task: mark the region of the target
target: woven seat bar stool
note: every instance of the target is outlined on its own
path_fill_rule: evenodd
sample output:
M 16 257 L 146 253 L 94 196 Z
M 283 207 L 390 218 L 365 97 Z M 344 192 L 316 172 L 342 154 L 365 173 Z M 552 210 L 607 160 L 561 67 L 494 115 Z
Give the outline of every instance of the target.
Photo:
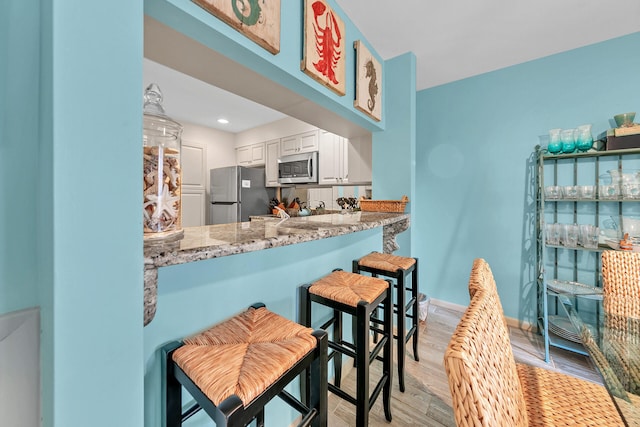
M 332 335 L 328 342 L 329 350 L 328 359 L 333 360 L 334 372 L 334 382 L 328 384 L 328 390 L 356 407 L 356 426 L 363 427 L 368 426 L 369 412 L 381 391 L 385 416 L 388 421 L 392 419 L 390 402 L 392 381 L 392 316 L 392 303 L 390 295 L 390 284 L 385 280 L 338 270 L 334 271 L 311 284 L 300 286 L 300 322 L 309 327 L 312 323 L 312 303 L 330 308 L 333 316 L 319 328 L 327 330 L 332 326 Z M 356 397 L 349 394 L 340 388 L 342 372 L 342 358 L 343 354 L 355 360 L 356 378 Z M 356 327 L 353 343 L 343 340 L 342 329 L 342 320 L 343 314 L 351 315 Z M 370 364 L 377 360 L 382 362 L 382 374 L 370 394 Z M 384 319 L 372 319 L 371 314 L 382 303 L 384 310 Z M 370 330 L 376 331 L 381 337 L 377 344 L 372 346 L 370 342 Z
M 396 317 L 396 334 L 394 338 L 398 340 L 397 345 L 397 359 L 399 382 L 399 388 L 401 392 L 405 391 L 404 371 L 406 350 L 405 349 L 406 343 L 412 338 L 414 360 L 419 362 L 418 345 L 419 332 L 418 325 L 419 316 L 418 293 L 418 259 L 387 254 L 373 252 L 353 262 L 352 271 L 356 273 L 368 272 L 374 277 L 383 276 L 395 279 L 394 287 L 396 291 L 394 310 Z M 407 331 L 406 319 L 410 319 L 411 325 Z M 411 273 L 411 282 L 407 285 L 406 278 Z M 405 297 L 408 292 L 410 294 L 409 298 Z
M 167 427 L 182 426 L 183 422 L 202 408 L 217 426 L 246 426 L 255 419 L 257 426 L 264 426 L 264 406 L 277 396 L 302 414 L 300 426 L 326 427 L 327 423 L 327 332 L 315 331 L 271 312 L 262 303 L 256 303 L 243 312 L 183 341 L 169 343 L 163 347 L 163 369 L 166 376 L 165 387 L 165 415 Z M 301 374 L 308 388 L 301 399 L 297 399 L 285 390 L 286 385 Z M 182 406 L 182 390 L 183 386 L 197 403 L 183 411 Z

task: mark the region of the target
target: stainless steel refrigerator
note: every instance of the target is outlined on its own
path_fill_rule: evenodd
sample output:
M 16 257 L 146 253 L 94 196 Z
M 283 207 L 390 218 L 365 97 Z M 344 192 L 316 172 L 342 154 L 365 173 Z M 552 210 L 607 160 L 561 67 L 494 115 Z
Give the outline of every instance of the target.
M 210 169 L 210 192 L 211 196 L 210 205 L 209 224 L 220 224 L 249 221 L 249 215 L 263 215 L 269 213 L 269 202 L 275 195 L 275 189 L 265 187 L 265 168 L 250 168 L 238 166 Z

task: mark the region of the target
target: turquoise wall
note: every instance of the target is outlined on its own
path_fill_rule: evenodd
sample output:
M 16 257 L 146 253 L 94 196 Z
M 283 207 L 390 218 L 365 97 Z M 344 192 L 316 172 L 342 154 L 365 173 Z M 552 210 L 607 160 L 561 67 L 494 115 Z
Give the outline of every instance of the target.
M 42 147 L 47 154 L 40 159 L 45 171 L 39 192 L 45 205 L 41 207 L 47 219 L 43 221 L 44 248 L 50 255 L 50 265 L 42 268 L 43 343 L 42 362 L 45 373 L 43 399 L 48 407 L 44 410 L 44 426 L 69 426 L 89 424 L 93 426 L 143 425 L 142 396 L 143 392 L 142 277 L 141 189 L 140 178 L 142 127 L 140 88 L 142 84 L 142 3 L 128 0 L 107 2 L 64 1 L 50 3 L 43 14 L 42 85 L 41 103 L 43 122 L 40 135 Z
M 532 153 L 550 128 L 569 128 L 592 122 L 594 136 L 612 126 L 612 116 L 623 111 L 640 111 L 640 55 L 635 54 L 640 48 L 640 32 L 630 35 L 422 91 L 417 94 L 416 192 L 412 232 L 415 254 L 424 260 L 421 274 L 430 296 L 462 305 L 468 305 L 467 284 L 472 261 L 476 257 L 485 258 L 492 267 L 507 316 L 532 321 L 535 317 L 535 246 L 534 231 L 535 203 L 532 192 L 535 178 Z
M 0 314 L 36 305 L 41 309 L 42 426 L 91 426 L 143 425 L 142 311 L 142 255 L 139 186 L 129 184 L 139 182 L 141 128 L 140 95 L 142 68 L 142 2 L 117 1 L 100 4 L 77 1 L 53 2 L 11 0 L 3 3 L 0 24 L 0 156 L 2 179 L 0 186 Z
M 321 241 L 160 270 L 158 316 L 145 330 L 142 317 L 143 300 L 140 166 L 142 129 L 141 112 L 143 17 L 144 12 L 278 82 L 372 131 L 382 131 L 386 122 L 377 123 L 353 109 L 354 76 L 348 71 L 347 94 L 341 98 L 300 72 L 302 2 L 288 4 L 282 8 L 282 52 L 274 57 L 188 0 L 118 0 L 110 2 L 11 0 L 3 3 L 0 18 L 0 101 L 0 168 L 3 179 L 0 183 L 0 243 L 0 314 L 39 305 L 42 315 L 41 352 L 42 426 L 158 426 L 160 412 L 158 348 L 167 341 L 198 330 L 260 299 L 285 316 L 295 318 L 295 286 L 316 278 L 335 267 L 349 268 L 349 261 L 367 251 L 381 249 L 381 229 Z M 363 37 L 347 18 L 347 69 L 354 70 L 353 41 Z M 287 419 L 288 413 L 273 406 L 278 418 Z
M 372 182 L 373 194 L 372 198 L 379 200 L 399 200 L 404 195 L 408 196 L 411 202 L 415 197 L 416 104 L 416 81 L 415 77 L 416 59 L 414 53 L 407 53 L 387 61 L 385 65 L 385 85 L 383 91 L 385 109 L 386 127 L 383 132 L 374 132 L 372 136 L 373 152 L 372 158 L 373 172 Z M 412 256 L 412 233 L 401 233 L 396 240 L 400 248 L 395 254 L 403 256 Z M 406 212 L 412 214 L 412 221 L 416 220 L 412 202 L 405 207 Z
M 34 231 L 37 225 L 38 198 L 36 194 L 38 179 L 38 124 L 39 68 L 40 64 L 39 51 L 39 22 L 40 6 L 37 0 L 11 0 L 0 16 L 0 91 L 0 198 L 3 202 L 0 206 L 0 282 L 0 314 L 24 308 L 38 305 L 36 278 L 37 269 L 35 253 L 37 249 L 37 235 Z M 13 38 L 21 39 L 21 44 L 12 43 Z M 30 118 L 31 123 L 25 123 L 24 117 Z

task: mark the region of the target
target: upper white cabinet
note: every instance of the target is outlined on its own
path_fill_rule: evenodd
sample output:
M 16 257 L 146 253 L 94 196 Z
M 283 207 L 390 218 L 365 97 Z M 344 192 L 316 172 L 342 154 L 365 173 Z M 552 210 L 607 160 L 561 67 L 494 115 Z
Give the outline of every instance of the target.
M 335 134 L 322 130 L 320 131 L 319 152 L 319 184 L 343 184 L 349 182 L 349 140 Z
M 349 181 L 352 183 L 371 183 L 372 179 L 372 147 L 371 138 L 357 137 L 349 140 L 348 147 L 348 161 L 349 165 L 348 169 L 349 175 Z
M 280 155 L 282 156 L 301 153 L 318 151 L 318 130 L 314 131 L 311 131 L 287 137 L 281 139 L 280 148 Z
M 236 148 L 236 153 L 237 165 L 242 166 L 258 166 L 265 165 L 265 142 L 253 144 Z
M 280 186 L 278 179 L 279 174 L 277 160 L 280 156 L 281 139 L 275 139 L 277 140 L 267 141 L 266 144 L 266 160 L 265 164 L 266 184 L 267 187 L 275 187 Z

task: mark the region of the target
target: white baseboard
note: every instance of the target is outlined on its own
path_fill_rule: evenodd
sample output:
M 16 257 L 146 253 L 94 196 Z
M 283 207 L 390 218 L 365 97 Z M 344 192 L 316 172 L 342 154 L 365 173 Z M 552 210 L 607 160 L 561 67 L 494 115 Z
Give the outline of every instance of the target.
M 533 325 L 528 322 L 521 321 L 517 319 L 505 316 L 506 321 L 508 326 L 524 330 L 530 331 L 537 332 L 537 325 Z M 467 307 L 462 305 L 457 304 L 442 300 L 431 298 L 430 303 L 439 307 L 463 313 Z

